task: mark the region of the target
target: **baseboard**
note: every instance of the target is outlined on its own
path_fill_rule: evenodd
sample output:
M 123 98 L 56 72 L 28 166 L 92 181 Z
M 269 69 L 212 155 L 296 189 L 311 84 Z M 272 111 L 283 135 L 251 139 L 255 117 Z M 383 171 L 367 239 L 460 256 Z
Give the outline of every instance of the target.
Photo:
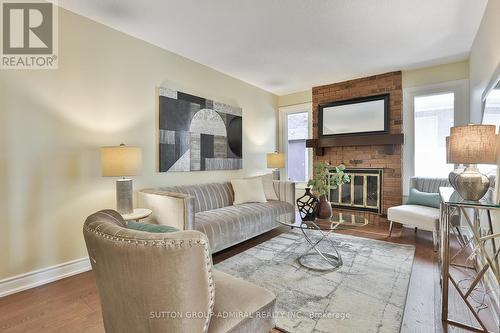
M 87 271 L 91 270 L 91 265 L 88 257 L 78 259 L 68 262 L 53 266 L 27 273 L 2 280 L 0 280 L 0 298 L 9 295 L 49 283 Z

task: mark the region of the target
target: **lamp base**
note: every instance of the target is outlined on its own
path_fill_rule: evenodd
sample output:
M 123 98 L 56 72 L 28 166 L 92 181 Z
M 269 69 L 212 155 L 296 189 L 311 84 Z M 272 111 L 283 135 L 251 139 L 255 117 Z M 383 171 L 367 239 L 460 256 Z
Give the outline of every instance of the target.
M 465 170 L 457 175 L 454 180 L 453 184 L 456 190 L 464 200 L 474 201 L 478 201 L 485 195 L 488 190 L 490 185 L 490 181 L 488 177 L 478 171 L 476 165 L 469 165 Z
M 272 171 L 273 179 L 274 180 L 280 180 L 280 171 L 279 169 L 275 169 Z
M 132 179 L 123 178 L 116 181 L 116 189 L 117 211 L 121 214 L 131 214 L 133 211 L 133 186 Z

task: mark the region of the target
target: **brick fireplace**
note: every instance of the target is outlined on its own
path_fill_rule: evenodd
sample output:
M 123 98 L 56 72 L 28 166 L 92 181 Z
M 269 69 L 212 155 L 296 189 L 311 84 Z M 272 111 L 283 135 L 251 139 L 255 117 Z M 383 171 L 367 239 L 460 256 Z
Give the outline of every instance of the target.
M 386 214 L 388 208 L 402 203 L 402 186 L 401 181 L 402 167 L 401 144 L 392 145 L 391 149 L 387 149 L 388 145 L 380 145 L 345 146 L 339 147 L 326 147 L 322 149 L 321 154 L 316 150 L 320 148 L 314 148 L 315 152 L 313 156 L 314 161 L 325 161 L 333 165 L 343 164 L 350 169 L 383 169 L 383 174 L 381 188 L 381 214 Z M 318 104 L 389 93 L 390 97 L 389 112 L 389 134 L 396 134 L 401 133 L 402 127 L 402 72 L 398 71 L 337 83 L 312 88 L 313 110 L 313 139 L 318 139 Z

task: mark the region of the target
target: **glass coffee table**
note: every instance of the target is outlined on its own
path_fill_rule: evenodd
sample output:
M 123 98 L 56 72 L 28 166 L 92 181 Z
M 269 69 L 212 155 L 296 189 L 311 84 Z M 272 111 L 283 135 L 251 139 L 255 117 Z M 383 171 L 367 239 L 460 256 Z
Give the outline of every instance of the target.
M 310 269 L 322 271 L 333 271 L 338 269 L 343 266 L 342 257 L 332 239 L 334 232 L 340 230 L 353 229 L 362 227 L 368 225 L 368 219 L 355 213 L 343 212 L 334 212 L 331 218 L 327 219 L 316 219 L 307 221 L 303 221 L 297 213 L 291 213 L 283 214 L 277 217 L 277 223 L 288 227 L 300 229 L 303 236 L 309 245 L 309 248 L 298 258 L 298 262 L 303 266 Z M 326 244 L 326 249 L 320 249 L 320 245 L 324 248 Z

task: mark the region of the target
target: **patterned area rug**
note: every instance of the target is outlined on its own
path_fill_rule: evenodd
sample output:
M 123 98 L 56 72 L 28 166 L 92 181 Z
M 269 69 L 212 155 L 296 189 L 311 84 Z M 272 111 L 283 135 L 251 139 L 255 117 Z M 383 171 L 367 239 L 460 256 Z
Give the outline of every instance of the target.
M 277 328 L 290 333 L 359 332 L 399 332 L 405 305 L 409 280 L 413 262 L 415 247 L 410 245 L 402 245 L 345 235 L 335 234 L 331 238 L 339 249 L 344 261 L 343 267 L 334 272 L 320 272 L 303 268 L 296 259 L 309 247 L 299 231 L 292 231 L 278 236 L 257 246 L 217 264 L 216 269 L 252 282 L 274 292 L 277 296 L 276 311 L 275 315 Z

